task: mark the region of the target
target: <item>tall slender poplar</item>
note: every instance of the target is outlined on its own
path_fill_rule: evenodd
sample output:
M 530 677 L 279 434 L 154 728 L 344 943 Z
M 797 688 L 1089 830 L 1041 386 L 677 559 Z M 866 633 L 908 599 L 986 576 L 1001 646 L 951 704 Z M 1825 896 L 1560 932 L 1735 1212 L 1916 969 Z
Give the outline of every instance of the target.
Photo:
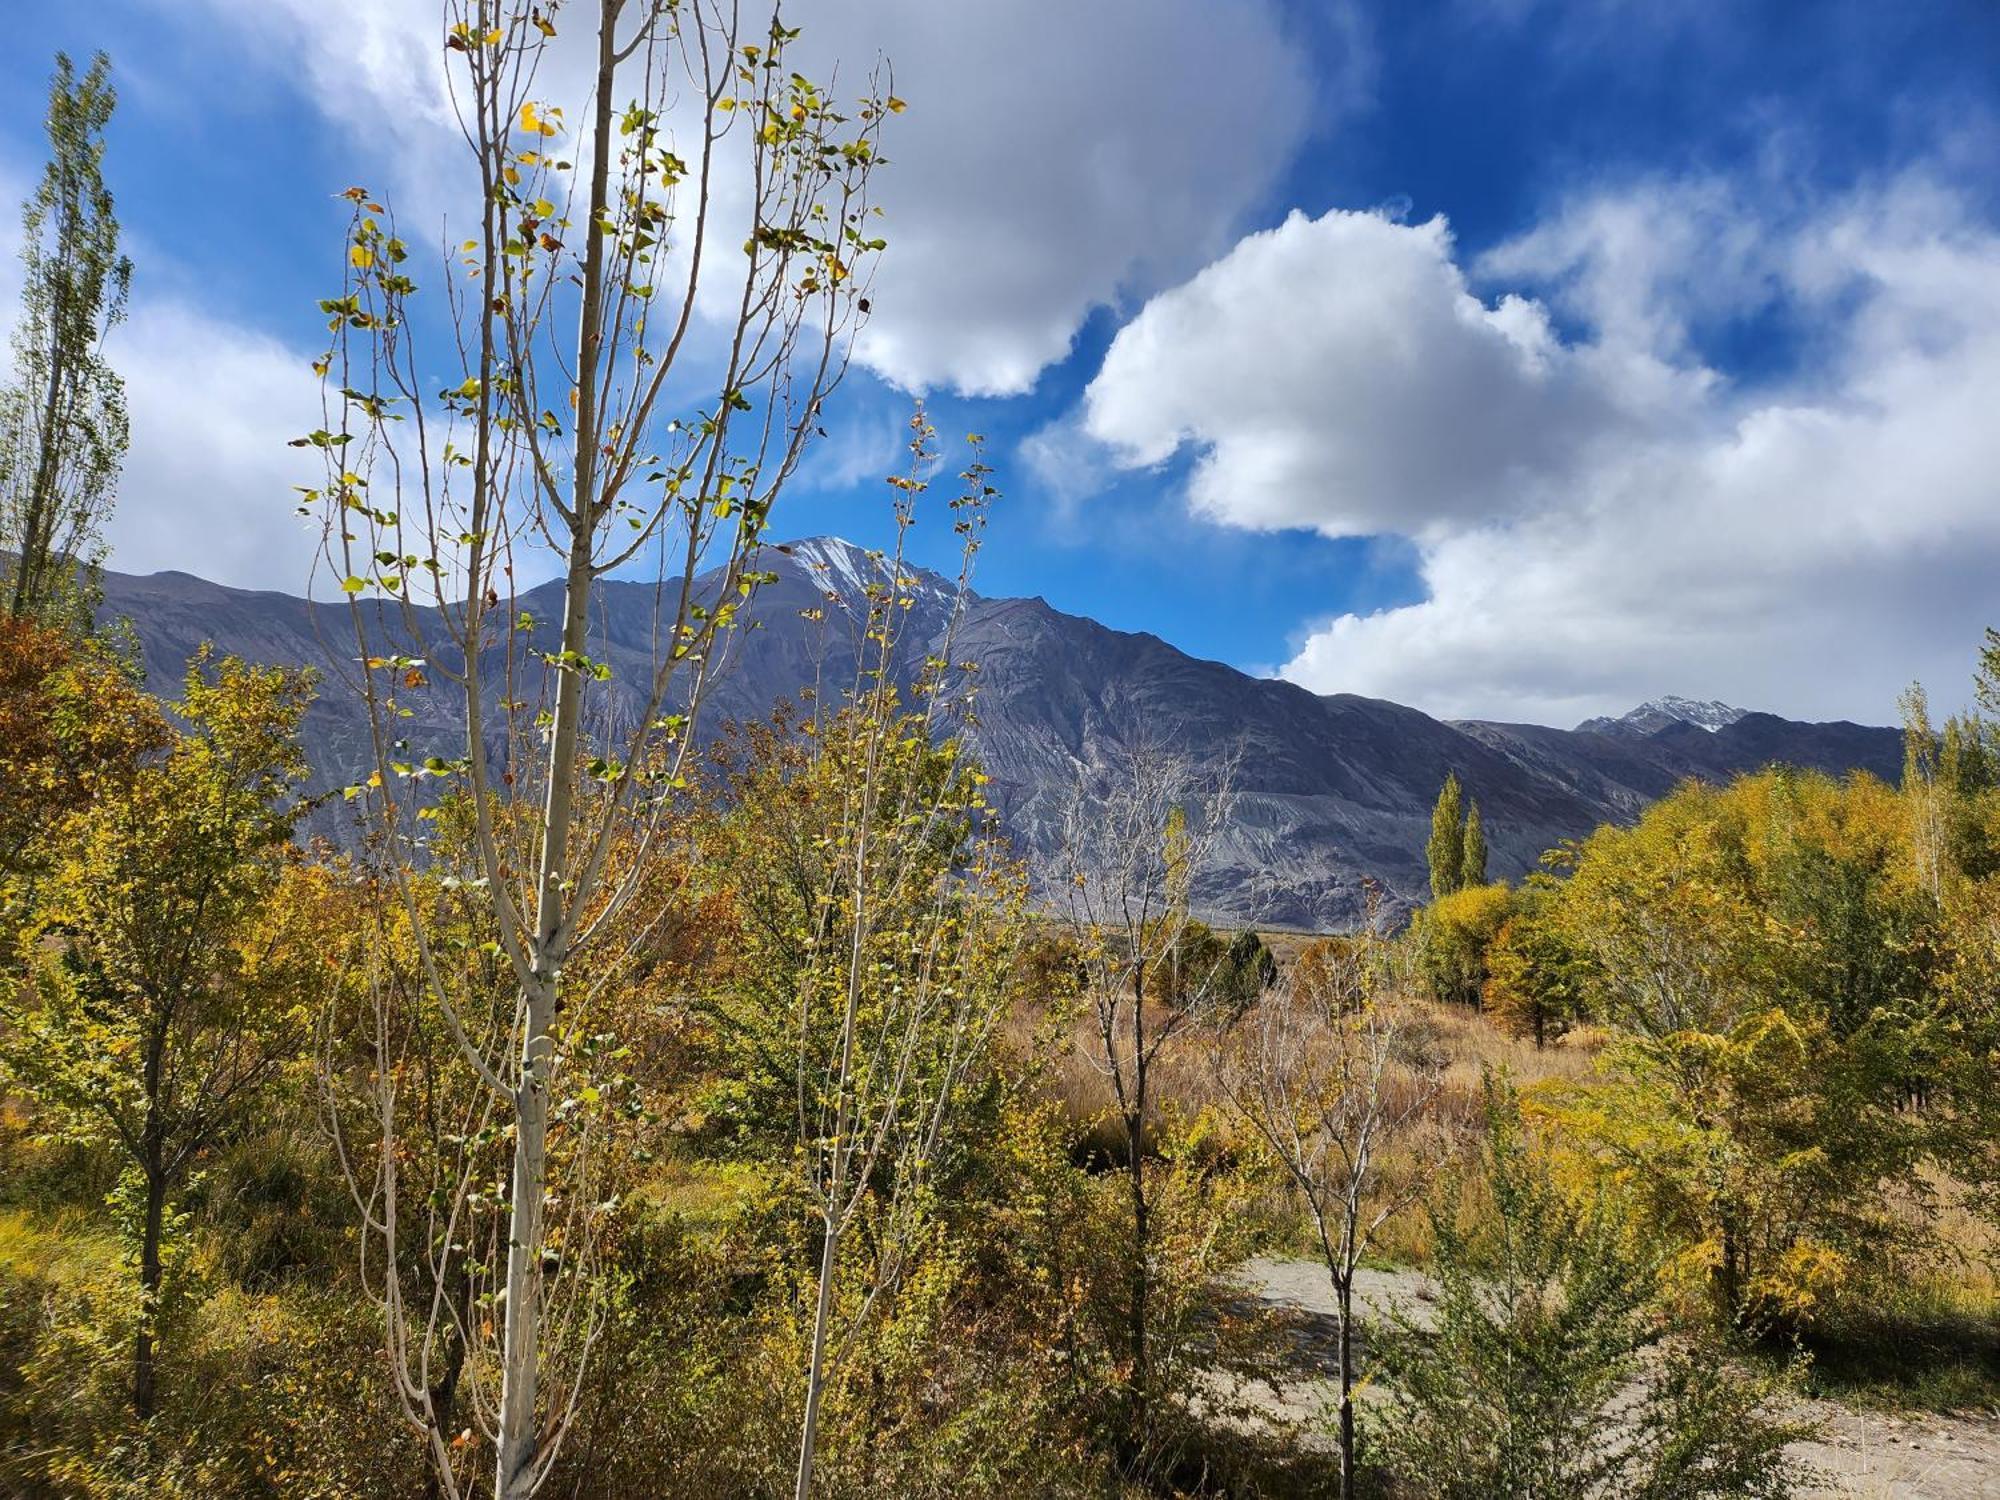
M 121 252 L 112 196 L 103 179 L 104 131 L 116 104 L 108 57 L 100 51 L 80 79 L 69 56 L 58 53 L 46 124 L 51 153 L 40 183 L 24 205 L 22 306 L 13 337 L 13 383 L 0 393 L 0 551 L 4 551 L 6 609 L 12 615 L 61 623 L 81 616 L 103 554 L 102 532 L 127 448 L 128 425 L 123 382 L 104 357 L 104 337 L 124 317 L 132 264 Z

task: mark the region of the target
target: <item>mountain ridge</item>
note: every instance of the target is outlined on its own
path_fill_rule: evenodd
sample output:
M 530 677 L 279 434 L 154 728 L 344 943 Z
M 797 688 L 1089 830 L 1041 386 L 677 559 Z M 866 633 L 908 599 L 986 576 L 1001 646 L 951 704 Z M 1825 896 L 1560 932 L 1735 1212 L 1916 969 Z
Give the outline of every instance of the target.
M 1194 898 L 1213 919 L 1333 931 L 1362 919 L 1373 882 L 1394 919 L 1426 897 L 1422 852 L 1432 803 L 1446 774 L 1455 772 L 1482 807 L 1497 876 L 1531 870 L 1544 850 L 1606 822 L 1625 822 L 1689 776 L 1715 780 L 1776 761 L 1839 774 L 1860 769 L 1894 780 L 1902 759 L 1897 731 L 1840 722 L 1816 726 L 1747 711 L 1711 728 L 1676 716 L 1648 731 L 1441 720 L 1385 699 L 1321 693 L 1192 656 L 1151 633 L 1120 631 L 1037 598 L 991 598 L 966 596 L 952 654 L 980 663 L 977 714 L 965 731 L 990 777 L 1001 818 L 1026 850 L 1047 851 L 1078 777 L 1103 773 L 1142 748 L 1163 744 L 1200 765 L 1235 759 L 1234 808 Z M 105 609 L 132 619 L 152 681 L 174 683 L 202 640 L 247 659 L 317 667 L 330 678 L 306 724 L 307 748 L 321 788 L 360 778 L 372 764 L 358 707 L 333 681 L 353 666 L 347 606 L 274 591 L 239 590 L 182 573 L 105 573 Z M 809 537 L 765 547 L 757 563 L 777 576 L 753 595 L 709 704 L 710 722 L 757 720 L 810 686 L 852 682 L 874 554 L 839 538 Z M 606 579 L 593 608 L 593 653 L 612 669 L 601 707 L 610 718 L 642 707 L 654 652 L 654 584 Z M 930 569 L 918 574 L 904 640 L 920 654 L 938 642 L 952 613 L 953 586 Z M 450 754 L 456 714 L 443 694 L 417 705 L 410 741 Z M 557 583 L 527 589 L 516 603 L 530 608 Z

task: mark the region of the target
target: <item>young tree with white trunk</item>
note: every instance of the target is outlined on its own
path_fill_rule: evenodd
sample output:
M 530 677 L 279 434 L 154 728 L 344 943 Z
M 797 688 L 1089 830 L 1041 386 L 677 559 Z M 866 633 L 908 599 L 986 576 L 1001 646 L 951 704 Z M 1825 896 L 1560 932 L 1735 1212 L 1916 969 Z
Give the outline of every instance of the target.
M 326 455 L 326 480 L 305 497 L 325 515 L 326 561 L 351 603 L 352 687 L 368 707 L 374 772 L 353 793 L 370 830 L 371 877 L 400 910 L 420 974 L 465 1066 L 493 1096 L 508 1152 L 503 1253 L 486 1317 L 470 1319 L 469 1374 L 498 1384 L 485 1413 L 499 1500 L 526 1500 L 551 1472 L 582 1363 L 572 1357 L 565 1390 L 544 1388 L 548 1349 L 588 1345 L 551 1319 L 590 1320 L 587 1263 L 549 1248 L 550 1157 L 564 1155 L 562 1104 L 587 1021 L 574 975 L 625 936 L 618 924 L 673 803 L 726 632 L 760 580 L 756 555 L 775 501 L 816 433 L 866 307 L 867 272 L 878 249 L 868 191 L 882 119 L 902 104 L 874 92 L 847 110 L 793 69 L 795 38 L 775 10 L 719 0 L 599 0 L 575 10 L 521 0 L 448 0 L 441 40 L 461 132 L 472 221 L 440 268 L 451 332 L 432 342 L 406 245 L 386 207 L 355 188 L 342 292 L 321 304 L 329 319 L 324 427 L 297 441 Z M 512 1000 L 494 1026 L 464 1013 L 422 891 L 431 816 L 447 791 L 467 807 L 481 946 L 503 960 Z M 638 692 L 618 690 L 592 612 L 607 574 L 645 568 L 657 584 L 650 671 Z M 574 116 L 547 95 L 559 30 L 581 30 L 586 88 Z M 561 578 L 559 618 L 541 623 L 520 611 L 515 582 L 546 567 Z M 453 724 L 437 755 L 411 750 L 406 737 L 421 714 Z

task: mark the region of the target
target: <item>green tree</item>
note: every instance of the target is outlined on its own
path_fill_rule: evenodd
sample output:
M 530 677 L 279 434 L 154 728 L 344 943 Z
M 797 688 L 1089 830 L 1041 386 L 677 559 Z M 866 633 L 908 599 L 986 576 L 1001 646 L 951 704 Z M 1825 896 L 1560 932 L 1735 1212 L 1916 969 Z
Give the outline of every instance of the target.
M 1532 876 L 1516 895 L 1513 911 L 1499 928 L 1485 953 L 1486 976 L 1481 993 L 1482 1007 L 1506 1030 L 1517 1036 L 1532 1036 L 1537 1049 L 1561 1035 L 1583 1015 L 1587 967 L 1566 941 L 1548 912 L 1554 898 L 1546 876 Z
M 1434 808 L 1430 835 L 1426 850 L 1432 895 L 1439 898 L 1453 894 L 1466 885 L 1465 868 L 1466 839 L 1463 826 L 1461 785 L 1455 773 L 1448 773 Z
M 1468 811 L 1463 832 L 1463 849 L 1460 874 L 1461 888 L 1486 884 L 1487 878 L 1488 848 L 1478 803 L 1473 801 Z
M 14 554 L 7 606 L 14 617 L 76 618 L 87 605 L 91 579 L 76 574 L 79 563 L 92 575 L 102 555 L 101 533 L 128 442 L 123 382 L 102 356 L 105 336 L 124 314 L 132 266 L 119 250 L 119 229 L 102 175 L 103 134 L 116 102 L 106 55 L 99 52 L 80 80 L 68 55 L 58 53 L 46 125 L 51 153 L 40 184 L 24 205 L 23 304 L 13 339 L 16 383 L 0 395 L 0 547 Z
M 308 930 L 326 903 L 308 887 L 319 873 L 280 893 L 292 864 L 293 789 L 305 769 L 295 733 L 309 692 L 305 675 L 223 661 L 210 679 L 204 657 L 188 673 L 181 712 L 188 726 L 162 755 L 72 817 L 61 833 L 62 854 L 38 888 L 31 920 L 19 937 L 24 975 L 0 1007 L 5 1073 L 70 1137 L 114 1145 L 126 1163 L 139 1249 L 141 1305 L 134 1351 L 132 1402 L 142 1421 L 155 1409 L 155 1354 L 172 1198 L 252 1097 L 302 1045 L 304 973 L 324 962 L 322 944 Z
M 1715 1349 L 1667 1339 L 1653 1309 L 1661 1289 L 1657 1262 L 1627 1250 L 1622 1217 L 1600 1198 L 1573 1204 L 1549 1180 L 1524 1139 L 1516 1100 L 1489 1078 L 1480 1175 L 1495 1212 L 1488 1231 L 1467 1234 L 1447 1212 L 1434 1211 L 1436 1295 L 1429 1328 L 1400 1313 L 1383 1343 L 1384 1396 L 1371 1425 L 1374 1453 L 1412 1492 L 1447 1500 L 1529 1495 L 1539 1500 L 1592 1500 L 1611 1495 L 1663 1500 L 1790 1495 L 1801 1477 L 1783 1451 L 1802 1431 L 1761 1415 L 1775 1383 L 1735 1374 Z

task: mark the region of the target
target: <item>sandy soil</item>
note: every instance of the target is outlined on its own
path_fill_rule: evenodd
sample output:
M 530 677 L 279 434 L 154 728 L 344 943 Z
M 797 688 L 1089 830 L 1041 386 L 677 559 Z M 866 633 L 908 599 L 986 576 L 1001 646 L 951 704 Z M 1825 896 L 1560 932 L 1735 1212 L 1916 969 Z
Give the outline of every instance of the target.
M 1828 1479 L 1830 1494 L 1878 1500 L 2000 1500 L 2000 1418 L 1928 1415 L 1903 1417 L 1849 1408 L 1831 1401 L 1801 1401 L 1796 1414 L 1821 1426 L 1820 1436 L 1794 1450 Z M 1260 1258 L 1245 1265 L 1241 1282 L 1249 1296 L 1300 1315 L 1294 1344 L 1297 1378 L 1274 1389 L 1249 1393 L 1274 1414 L 1293 1419 L 1309 1418 L 1317 1411 L 1330 1387 L 1333 1301 L 1325 1267 L 1310 1260 Z M 1356 1290 L 1365 1317 L 1399 1306 L 1421 1324 L 1430 1289 L 1421 1273 L 1363 1270 Z

